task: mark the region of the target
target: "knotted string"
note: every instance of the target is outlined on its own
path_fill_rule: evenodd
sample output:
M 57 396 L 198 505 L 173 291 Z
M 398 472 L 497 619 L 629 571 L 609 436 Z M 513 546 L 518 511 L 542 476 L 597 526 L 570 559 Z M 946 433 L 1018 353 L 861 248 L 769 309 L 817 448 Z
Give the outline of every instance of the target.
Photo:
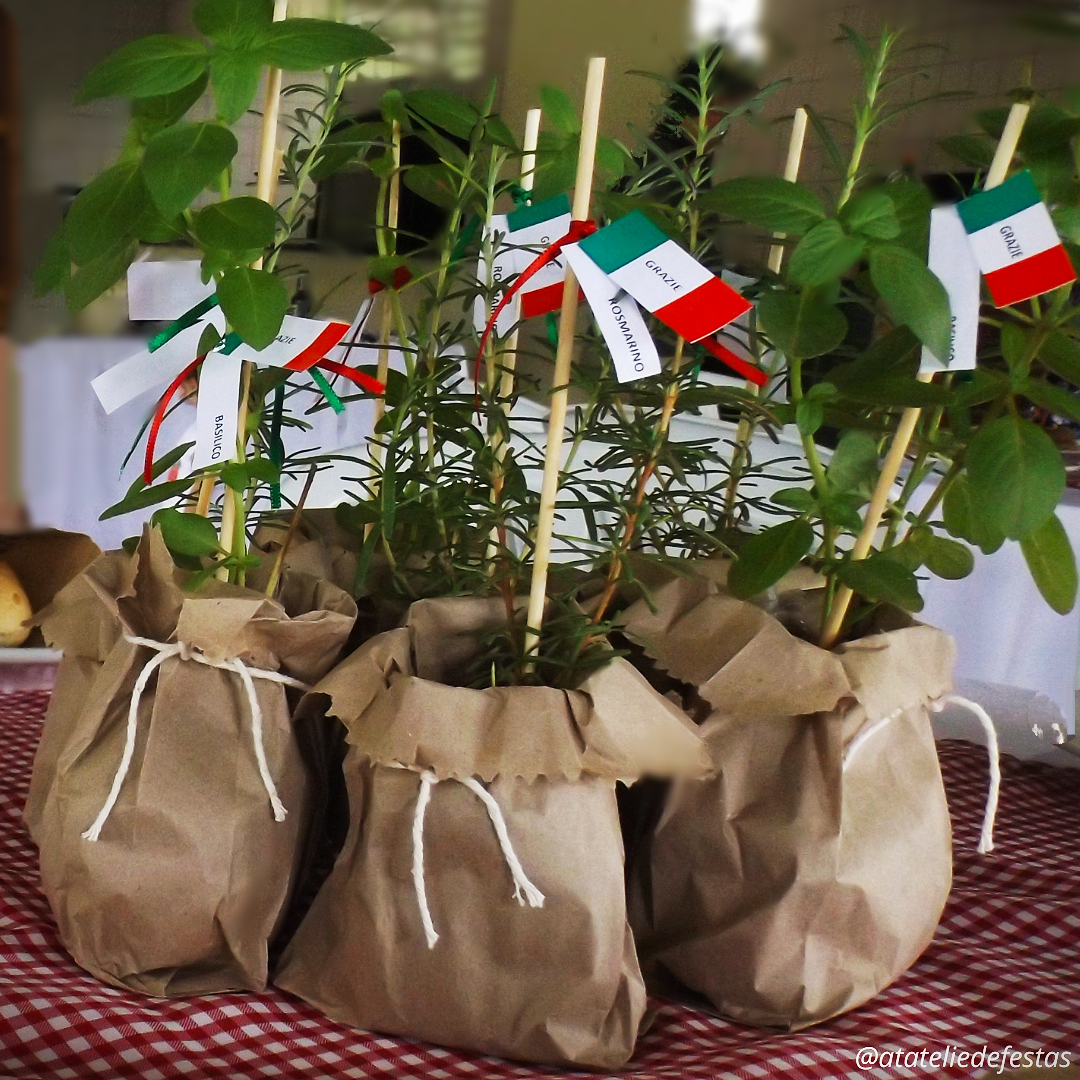
M 501 850 L 514 884 L 514 897 L 521 906 L 542 907 L 545 897 L 527 877 L 510 840 L 504 816 L 496 800 L 476 779 L 468 777 L 458 780 L 477 796 L 484 805 L 495 831 Z M 420 783 L 412 830 L 413 855 L 412 876 L 428 948 L 433 949 L 440 936 L 434 927 L 428 902 L 424 873 L 424 847 L 423 832 L 425 815 L 433 787 L 440 779 L 432 772 L 425 770 L 420 773 Z
M 504 292 L 492 311 L 480 340 L 476 363 L 474 380 L 477 390 L 478 400 L 483 358 L 487 343 L 502 311 L 528 281 L 558 256 L 564 246 L 571 243 L 575 243 L 596 232 L 598 228 L 597 223 L 590 219 L 578 220 L 571 220 L 568 233 L 555 241 L 541 252 Z
M 954 694 L 946 694 L 928 703 L 929 709 L 935 713 L 941 713 L 947 705 L 955 705 L 969 710 L 981 723 L 987 740 L 990 780 L 979 844 L 977 850 L 979 854 L 987 854 L 993 850 L 993 832 L 999 798 L 1001 776 L 999 747 L 995 728 L 987 712 L 977 703 Z M 903 714 L 906 708 L 900 708 L 861 730 L 844 750 L 842 771 L 846 771 L 865 743 L 891 722 Z
M 136 680 L 129 705 L 124 749 L 106 801 L 94 822 L 82 835 L 88 841 L 97 841 L 104 826 L 114 807 L 131 764 L 137 736 L 138 711 L 142 696 L 155 670 L 169 658 L 174 656 L 186 661 L 194 661 L 216 669 L 231 671 L 238 675 L 245 690 L 251 714 L 254 750 L 260 776 L 270 801 L 275 821 L 283 821 L 288 812 L 279 797 L 267 763 L 263 741 L 263 715 L 252 679 L 257 678 L 308 691 L 312 689 L 307 684 L 279 672 L 247 667 L 239 658 L 215 661 L 196 651 L 186 642 L 168 644 L 133 635 L 125 635 L 125 640 L 134 645 L 153 649 L 156 653 L 145 665 Z

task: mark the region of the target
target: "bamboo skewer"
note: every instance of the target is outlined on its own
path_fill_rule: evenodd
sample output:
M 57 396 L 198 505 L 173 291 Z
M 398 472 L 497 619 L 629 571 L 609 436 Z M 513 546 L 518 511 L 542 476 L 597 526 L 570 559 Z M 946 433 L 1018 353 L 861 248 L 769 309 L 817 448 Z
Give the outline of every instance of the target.
M 278 166 L 277 131 L 281 105 L 282 69 L 270 68 L 267 74 L 259 153 L 259 168 L 256 184 L 256 197 L 272 205 L 277 183 Z M 236 527 L 239 493 L 226 489 L 223 503 L 220 535 L 221 547 L 227 555 L 235 553 L 237 545 Z M 237 433 L 238 451 L 242 451 L 246 438 L 248 396 L 251 376 L 251 365 L 245 361 L 243 368 L 242 388 L 238 411 L 238 428 Z M 288 0 L 275 0 L 273 21 L 282 21 L 287 17 Z M 228 570 L 221 566 L 215 575 L 221 580 L 228 580 Z M 262 269 L 262 258 L 254 264 L 256 269 Z
M 852 550 L 852 560 L 864 560 L 870 551 L 921 413 L 920 408 L 907 408 L 903 412 L 868 508 L 862 529 Z M 1001 184 L 1006 178 L 1030 109 L 1029 103 L 1013 103 L 992 163 L 982 189 L 989 190 Z M 837 591 L 820 642 L 822 648 L 832 648 L 840 633 L 854 592 L 843 584 Z M 934 372 L 920 372 L 917 377 L 920 382 L 930 382 Z
M 535 179 L 535 164 L 542 110 L 533 108 L 527 112 L 525 125 L 520 186 L 527 194 L 532 191 Z M 499 384 L 499 394 L 503 415 L 509 417 L 511 409 L 511 398 L 515 387 L 516 375 L 516 364 L 519 341 L 520 327 L 516 325 L 507 341 Z M 501 479 L 501 470 L 509 448 L 509 442 L 503 438 L 503 433 L 499 429 L 493 437 L 493 443 L 497 472 Z M 487 551 L 487 560 L 493 571 L 499 538 L 499 525 L 494 525 Z M 500 489 L 493 484 L 490 501 L 497 503 L 500 496 Z
M 538 651 L 545 606 L 558 484 L 568 402 L 569 384 L 576 330 L 578 306 L 578 282 L 571 268 L 567 266 L 563 290 L 543 475 L 525 639 L 525 653 L 527 660 L 534 650 Z M 606 59 L 596 56 L 589 60 L 572 213 L 573 220 L 587 220 L 589 213 Z M 535 659 L 529 662 L 530 671 Z
M 740 418 L 735 437 L 735 453 L 733 458 L 729 483 L 725 499 L 725 520 L 734 508 L 743 460 L 747 452 L 753 428 L 751 420 L 745 415 Z M 798 180 L 807 127 L 808 115 L 806 108 L 798 107 L 795 111 L 783 176 L 786 181 L 793 183 Z M 771 272 L 778 275 L 781 269 L 785 250 L 783 243 L 775 242 L 770 249 L 767 266 Z M 766 388 L 747 381 L 744 389 L 756 396 L 761 396 Z M 774 233 L 774 241 L 783 240 L 786 234 Z

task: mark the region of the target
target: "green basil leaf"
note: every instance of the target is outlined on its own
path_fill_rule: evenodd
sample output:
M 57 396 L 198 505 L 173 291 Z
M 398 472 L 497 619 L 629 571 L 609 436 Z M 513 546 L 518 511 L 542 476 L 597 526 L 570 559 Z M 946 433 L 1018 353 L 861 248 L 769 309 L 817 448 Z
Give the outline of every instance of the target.
M 273 341 L 280 330 L 289 302 L 289 292 L 283 281 L 270 272 L 242 267 L 226 270 L 217 285 L 217 295 L 222 310 L 233 329 L 254 349 L 263 349 Z
M 773 232 L 781 232 L 794 236 L 803 236 L 827 219 L 820 199 L 810 190 L 796 183 L 774 177 L 746 177 L 724 181 L 698 196 L 699 208 L 720 212 L 737 219 Z
M 453 135 L 463 139 L 469 138 L 480 119 L 478 111 L 467 99 L 444 90 L 431 88 L 412 91 L 405 95 L 405 103 L 407 107 L 427 122 Z
M 901 227 L 893 201 L 885 188 L 874 188 L 858 194 L 847 203 L 840 212 L 840 219 L 847 231 L 877 240 L 892 240 L 900 235 Z
M 778 505 L 786 507 L 805 513 L 815 508 L 815 500 L 810 490 L 803 487 L 790 487 L 777 490 L 773 493 L 771 501 Z
M 814 541 L 814 530 L 806 520 L 799 518 L 767 529 L 750 537 L 742 546 L 728 574 L 727 587 L 734 596 L 745 600 L 758 595 L 776 583 L 808 554 Z
M 914 573 L 899 562 L 883 553 L 877 553 L 864 560 L 846 560 L 837 567 L 837 576 L 841 582 L 868 601 L 889 603 L 909 612 L 918 612 L 923 608 L 923 602 L 918 589 L 918 581 Z
M 207 248 L 220 248 L 232 251 L 245 251 L 269 247 L 274 242 L 277 216 L 273 208 L 261 199 L 249 196 L 241 196 L 209 205 L 198 212 L 194 219 L 194 232 L 200 243 Z
M 148 141 L 144 154 L 142 172 L 151 197 L 165 218 L 171 218 L 181 213 L 206 188 L 217 181 L 236 155 L 238 146 L 235 136 L 224 126 L 212 123 L 184 123 L 167 128 Z
M 250 108 L 259 87 L 263 69 L 261 60 L 247 51 L 216 46 L 211 57 L 210 76 L 218 118 L 225 124 L 233 124 Z
M 162 129 L 178 122 L 201 97 L 208 84 L 208 74 L 204 71 L 195 81 L 169 94 L 151 97 L 138 98 L 133 101 L 131 111 L 132 119 L 138 126 L 142 141 Z
M 1065 489 L 1065 471 L 1060 452 L 1047 433 L 1031 421 L 1010 415 L 996 419 L 980 429 L 972 439 L 968 449 L 967 470 L 974 513 L 995 532 L 1003 533 L 1007 538 L 1016 540 L 1040 527 L 1054 512 Z
M 974 568 L 974 557 L 971 551 L 965 544 L 943 537 L 931 535 L 919 542 L 918 547 L 923 562 L 930 571 L 940 578 L 951 580 L 961 579 L 970 575 Z
M 74 313 L 83 309 L 117 283 L 124 275 L 137 254 L 138 244 L 132 240 L 128 245 L 80 266 L 67 281 L 64 288 L 69 309 Z
M 76 197 L 69 210 L 64 225 L 65 241 L 74 262 L 81 266 L 107 255 L 133 236 L 134 229 L 151 204 L 142 172 L 137 161 L 111 167 L 91 181 Z
M 900 230 L 894 244 L 911 252 L 925 262 L 927 258 L 929 245 L 930 213 L 934 205 L 933 196 L 924 185 L 914 180 L 902 179 L 890 183 L 886 189 L 894 206 Z
M 250 476 L 245 463 L 232 461 L 225 464 L 219 471 L 219 477 L 222 483 L 231 490 L 241 493 L 245 492 L 250 484 Z
M 391 46 L 371 32 L 354 25 L 318 19 L 287 19 L 274 23 L 259 34 L 254 50 L 263 63 L 289 71 L 314 71 L 337 65 L 350 63 L 392 52 Z
M 1038 352 L 1038 358 L 1044 366 L 1073 385 L 1080 388 L 1080 342 L 1060 330 L 1054 330 L 1047 337 Z
M 65 239 L 63 226 L 49 240 L 42 258 L 34 277 L 34 295 L 40 297 L 57 290 L 64 289 L 71 276 L 71 256 Z
M 816 287 L 839 279 L 861 256 L 865 248 L 865 241 L 847 235 L 837 220 L 828 219 L 817 225 L 804 236 L 791 254 L 788 271 L 792 282 L 803 287 Z
M 91 71 L 82 83 L 76 99 L 79 104 L 106 97 L 157 97 L 178 91 L 199 79 L 208 67 L 208 52 L 202 44 L 192 39 L 169 35 L 154 35 L 137 40 L 119 49 Z
M 173 553 L 194 557 L 213 556 L 221 551 L 216 529 L 213 523 L 207 518 L 195 513 L 187 513 L 171 507 L 157 510 L 151 518 L 151 524 L 160 528 L 166 547 Z
M 581 129 L 578 113 L 568 96 L 558 87 L 543 85 L 539 92 L 540 104 L 545 120 L 550 123 L 560 132 L 567 135 L 578 135 Z
M 834 351 L 843 341 L 848 331 L 847 319 L 837 307 L 827 304 L 811 295 L 777 291 L 765 292 L 758 303 L 758 316 L 770 340 L 778 350 L 793 359 L 807 359 Z
M 1080 424 L 1080 398 L 1076 393 L 1057 386 L 1028 378 L 1016 387 L 1017 392 L 1054 415 Z
M 942 514 L 945 527 L 950 534 L 975 545 L 985 554 L 992 554 L 1002 546 L 1005 540 L 1004 533 L 987 523 L 976 509 L 971 489 L 966 476 L 961 475 L 951 484 L 944 497 L 942 505 Z
M 157 479 L 183 458 L 186 453 L 194 446 L 194 442 L 187 442 L 172 449 L 153 463 L 151 475 L 153 480 Z M 141 471 L 128 489 L 128 494 L 132 495 L 148 486 Z
M 984 136 L 970 134 L 950 136 L 938 140 L 938 146 L 964 164 L 979 171 L 986 171 L 992 163 L 995 147 L 993 142 Z
M 403 172 L 403 182 L 408 189 L 434 205 L 447 209 L 453 208 L 457 199 L 457 187 L 447 167 L 440 163 L 435 164 L 412 166 Z
M 124 499 L 105 510 L 100 516 L 98 520 L 107 520 L 181 496 L 193 485 L 190 479 L 178 479 L 153 486 L 143 488 L 136 492 L 128 494 Z
M 1020 546 L 1032 577 L 1040 593 L 1053 610 L 1062 615 L 1070 613 L 1076 602 L 1078 582 L 1076 559 L 1067 533 L 1056 514 L 1052 514 L 1039 528 L 1020 539 Z
M 253 479 L 269 484 L 273 484 L 279 481 L 281 473 L 281 468 L 265 457 L 256 457 L 247 459 L 246 465 L 249 476 Z
M 826 474 L 830 486 L 835 492 L 846 493 L 869 488 L 876 479 L 878 472 L 878 450 L 876 440 L 867 432 L 852 430 L 845 432 L 840 439 L 830 461 Z
M 1052 212 L 1053 221 L 1060 235 L 1065 239 L 1080 244 L 1080 206 L 1063 206 L 1055 208 Z
M 869 259 L 872 282 L 888 307 L 894 322 L 908 326 L 919 338 L 935 357 L 948 357 L 951 350 L 951 313 L 947 294 L 939 279 L 930 271 L 923 260 L 905 248 L 890 245 L 873 248 Z
M 200 33 L 213 40 L 249 37 L 258 31 L 269 27 L 273 20 L 274 0 L 198 0 L 192 15 L 194 24 Z
M 824 404 L 821 400 L 805 397 L 796 405 L 796 425 L 800 434 L 808 437 L 814 435 L 824 422 Z

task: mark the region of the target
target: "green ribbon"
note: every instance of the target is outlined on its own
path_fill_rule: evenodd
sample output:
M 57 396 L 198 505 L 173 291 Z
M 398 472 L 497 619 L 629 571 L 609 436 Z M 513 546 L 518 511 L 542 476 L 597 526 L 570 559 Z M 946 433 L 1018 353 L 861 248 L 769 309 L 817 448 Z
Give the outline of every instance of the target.
M 345 406 L 324 376 L 317 368 L 310 368 L 308 373 L 321 391 L 335 413 L 341 415 L 345 410 Z
M 218 303 L 216 294 L 212 294 L 196 305 L 178 319 L 166 327 L 151 339 L 148 345 L 148 350 L 151 354 L 160 348 L 178 334 L 196 323 Z

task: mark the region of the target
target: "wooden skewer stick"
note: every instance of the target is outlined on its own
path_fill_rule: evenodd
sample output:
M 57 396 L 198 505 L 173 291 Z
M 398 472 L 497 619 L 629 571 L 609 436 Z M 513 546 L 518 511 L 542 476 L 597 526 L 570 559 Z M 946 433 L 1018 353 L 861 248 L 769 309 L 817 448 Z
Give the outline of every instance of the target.
M 735 449 L 725 501 L 725 512 L 729 514 L 735 505 L 743 460 L 746 454 L 753 427 L 749 418 L 744 414 L 738 425 L 735 438 Z M 794 183 L 798 177 L 805 140 L 808 118 L 807 110 L 799 106 L 795 112 L 783 177 L 787 181 Z M 778 241 L 771 246 L 768 261 L 768 268 L 774 274 L 779 274 L 786 248 Z M 762 395 L 765 389 L 747 380 L 745 387 L 748 392 L 757 396 Z M 774 240 L 782 240 L 786 234 L 774 233 Z
M 808 120 L 808 114 L 806 108 L 798 107 L 795 112 L 783 177 L 788 182 L 796 182 L 799 174 Z M 778 274 L 781 268 L 785 249 L 783 243 L 774 243 L 770 250 L 768 265 L 771 272 Z M 774 239 L 781 242 L 787 234 L 775 233 Z
M 863 527 L 852 550 L 852 560 L 864 560 L 869 554 L 921 413 L 920 408 L 906 408 L 902 415 L 865 516 Z M 988 190 L 1001 184 L 1006 178 L 1030 109 L 1029 103 L 1014 103 L 1011 109 L 982 190 Z M 822 648 L 832 648 L 840 634 L 853 593 L 849 587 L 841 586 L 837 591 L 820 642 Z M 933 372 L 920 372 L 917 377 L 920 382 L 931 382 Z
M 525 639 L 525 656 L 538 649 L 544 612 L 559 477 L 577 319 L 579 286 L 573 271 L 567 266 L 562 298 L 545 457 Z M 606 59 L 594 56 L 588 66 L 572 213 L 573 220 L 587 220 L 589 213 Z
M 532 191 L 534 185 L 536 152 L 542 113 L 542 109 L 532 109 L 527 112 L 525 125 L 520 186 L 527 193 Z M 520 328 L 516 325 L 507 341 L 507 350 L 504 354 L 499 387 L 502 413 L 508 418 L 511 410 L 511 398 L 515 387 L 516 367 Z M 509 445 L 501 430 L 495 433 L 493 440 L 494 451 L 499 473 L 507 455 Z M 498 526 L 493 526 L 487 552 L 488 562 L 493 573 L 499 533 Z M 492 502 L 498 502 L 499 490 L 493 485 Z
M 277 130 L 280 113 L 280 99 L 282 83 L 282 70 L 271 67 L 268 71 L 260 141 L 259 164 L 256 187 L 256 197 L 272 204 L 276 188 L 278 171 Z M 237 500 L 243 496 L 226 488 L 222 509 L 221 545 L 226 554 L 234 553 L 237 546 Z M 251 364 L 244 362 L 241 395 L 238 410 L 238 451 L 246 443 L 247 402 L 251 376 Z M 273 21 L 283 21 L 287 16 L 288 0 L 275 0 Z M 221 566 L 215 575 L 221 580 L 228 580 L 228 570 Z M 255 264 L 255 269 L 261 269 L 262 261 L 261 257 Z

